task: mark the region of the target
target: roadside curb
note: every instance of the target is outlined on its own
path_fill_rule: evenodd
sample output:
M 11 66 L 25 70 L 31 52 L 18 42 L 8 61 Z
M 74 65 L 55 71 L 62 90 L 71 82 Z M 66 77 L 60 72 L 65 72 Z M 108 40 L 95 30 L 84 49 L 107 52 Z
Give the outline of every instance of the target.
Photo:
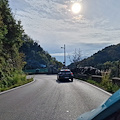
M 77 79 L 74 78 L 75 80 L 84 82 L 85 83 L 101 91 L 111 96 L 112 94 L 104 90 L 103 89 L 96 86 L 85 81 L 84 81 Z
M 33 81 L 29 83 L 16 87 L 2 92 L 0 92 L 0 95 L 7 93 L 12 91 L 26 86 L 31 84 L 35 82 L 36 81 L 33 77 Z

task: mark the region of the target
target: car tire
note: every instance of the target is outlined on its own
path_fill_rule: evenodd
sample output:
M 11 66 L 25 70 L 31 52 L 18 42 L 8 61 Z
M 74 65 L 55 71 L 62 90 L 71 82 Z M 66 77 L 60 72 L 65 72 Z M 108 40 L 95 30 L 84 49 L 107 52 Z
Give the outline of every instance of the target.
M 72 77 L 71 82 L 73 82 L 73 78 Z
M 57 80 L 60 81 L 59 77 L 57 77 Z

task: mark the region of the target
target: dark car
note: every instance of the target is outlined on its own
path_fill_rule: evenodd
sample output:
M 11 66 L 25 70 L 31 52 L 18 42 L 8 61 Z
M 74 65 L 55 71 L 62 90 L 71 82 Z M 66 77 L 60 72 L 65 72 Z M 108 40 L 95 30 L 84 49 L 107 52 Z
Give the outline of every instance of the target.
M 60 70 L 60 71 L 57 76 L 57 79 L 60 80 L 69 80 L 70 79 L 72 83 L 73 81 L 73 73 L 69 70 L 71 69 L 64 69 Z
M 120 120 L 120 90 L 119 90 L 111 96 L 107 101 L 97 108 L 89 112 L 83 114 L 76 120 Z

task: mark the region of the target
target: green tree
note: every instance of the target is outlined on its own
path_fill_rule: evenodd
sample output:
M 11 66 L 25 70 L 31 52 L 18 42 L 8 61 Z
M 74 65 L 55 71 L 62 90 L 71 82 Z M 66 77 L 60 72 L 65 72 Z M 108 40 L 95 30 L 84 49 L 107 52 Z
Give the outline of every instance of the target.
M 27 35 L 25 34 L 22 36 L 23 44 L 20 49 L 20 53 L 21 52 L 25 54 L 25 60 L 27 64 L 26 64 L 24 69 L 34 69 L 42 67 L 40 66 L 42 65 L 46 65 L 49 69 L 49 65 L 50 67 L 51 65 L 58 69 L 59 68 L 61 68 L 62 64 L 63 63 L 58 62 L 55 58 L 51 57 L 51 56 L 48 52 L 44 51 L 42 47 L 36 42 Z
M 14 71 L 19 70 L 21 70 L 20 65 L 21 67 L 21 63 L 18 59 L 21 57 L 19 52 L 19 48 L 22 44 L 22 40 L 21 39 L 23 31 L 21 24 L 21 22 L 20 21 L 16 21 L 14 18 L 12 12 L 11 14 L 11 9 L 9 7 L 8 0 L 0 0 L 0 79 L 8 79 Z M 20 60 L 22 60 L 21 58 Z
M 69 59 L 72 64 L 73 62 L 73 65 L 76 69 L 78 67 L 79 63 L 81 60 L 81 50 L 80 49 L 78 50 L 75 49 L 75 50 L 72 56 L 69 56 Z

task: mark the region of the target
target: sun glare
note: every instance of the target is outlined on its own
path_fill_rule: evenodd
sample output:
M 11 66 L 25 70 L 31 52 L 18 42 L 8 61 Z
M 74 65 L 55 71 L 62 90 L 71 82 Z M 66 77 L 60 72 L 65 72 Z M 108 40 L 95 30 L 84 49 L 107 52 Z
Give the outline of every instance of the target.
M 81 11 L 81 7 L 80 3 L 74 3 L 72 6 L 72 12 L 76 14 L 77 14 Z

